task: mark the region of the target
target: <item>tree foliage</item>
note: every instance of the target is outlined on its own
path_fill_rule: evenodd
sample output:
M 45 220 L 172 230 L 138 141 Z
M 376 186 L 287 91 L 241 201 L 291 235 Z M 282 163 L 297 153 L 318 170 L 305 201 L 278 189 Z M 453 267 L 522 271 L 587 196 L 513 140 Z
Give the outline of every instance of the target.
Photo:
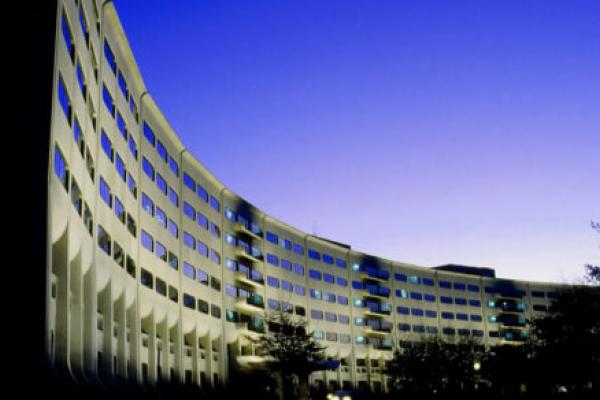
M 439 396 L 471 392 L 475 390 L 482 373 L 477 367 L 485 364 L 486 353 L 481 345 L 473 339 L 465 339 L 455 344 L 446 342 L 436 335 L 420 341 L 407 343 L 404 348 L 395 352 L 393 360 L 387 364 L 387 373 L 392 377 L 394 389 L 405 393 L 424 397 Z
M 326 348 L 318 343 L 306 328 L 307 324 L 306 320 L 295 317 L 283 311 L 269 314 L 265 318 L 270 330 L 256 339 L 249 339 L 257 344 L 261 353 L 273 360 L 268 364 L 271 370 L 279 373 L 283 379 L 284 398 L 295 397 L 292 388 L 293 377 L 297 376 L 300 382 L 306 382 L 310 373 L 315 369 L 315 362 L 323 360 L 325 356 L 324 352 Z

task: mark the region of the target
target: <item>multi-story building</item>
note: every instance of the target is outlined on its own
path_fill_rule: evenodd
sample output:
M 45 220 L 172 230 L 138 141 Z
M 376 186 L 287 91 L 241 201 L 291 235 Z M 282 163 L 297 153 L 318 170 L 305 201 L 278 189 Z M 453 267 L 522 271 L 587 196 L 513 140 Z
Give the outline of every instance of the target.
M 558 285 L 499 279 L 491 269 L 449 265 L 430 269 L 355 252 L 351 247 L 302 232 L 262 212 L 222 184 L 185 148 L 147 91 L 112 2 L 96 0 L 58 0 L 56 14 L 52 109 L 48 161 L 46 352 L 52 366 L 79 381 L 91 381 L 97 377 L 133 380 L 150 385 L 160 379 L 211 386 L 227 380 L 232 363 L 248 368 L 262 359 L 246 336 L 265 332 L 264 313 L 281 309 L 308 321 L 312 334 L 325 345 L 328 358 L 342 361 L 339 369 L 315 372 L 310 379 L 334 387 L 367 387 L 384 391 L 387 383 L 382 373 L 384 364 L 403 343 L 436 334 L 452 341 L 474 336 L 484 344 L 519 343 L 527 336 L 529 320 L 546 311 Z

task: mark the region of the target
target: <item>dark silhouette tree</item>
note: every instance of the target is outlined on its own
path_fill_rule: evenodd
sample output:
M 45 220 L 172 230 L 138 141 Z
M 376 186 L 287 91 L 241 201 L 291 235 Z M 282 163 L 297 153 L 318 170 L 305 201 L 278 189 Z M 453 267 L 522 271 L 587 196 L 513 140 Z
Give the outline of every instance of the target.
M 586 280 L 591 283 L 596 284 L 600 284 L 600 266 L 589 264 L 585 265 L 586 271 Z M 591 225 L 592 229 L 599 233 L 600 233 L 600 222 L 591 221 Z
M 423 340 L 407 343 L 404 348 L 396 351 L 393 358 L 388 364 L 386 372 L 392 379 L 393 389 L 409 397 L 429 398 L 451 396 L 460 394 L 463 396 L 469 393 L 473 393 L 482 382 L 483 369 L 487 362 L 487 355 L 482 346 L 475 339 L 463 339 L 457 343 L 448 343 L 438 336 L 434 336 Z
M 297 397 L 297 386 L 294 381 L 296 376 L 300 384 L 307 384 L 309 374 L 318 368 L 317 363 L 325 358 L 324 352 L 326 348 L 317 342 L 312 335 L 306 328 L 307 323 L 305 319 L 301 319 L 283 311 L 266 315 L 265 320 L 269 328 L 268 332 L 255 339 L 248 338 L 258 345 L 261 353 L 271 360 L 267 364 L 270 370 L 279 374 L 282 379 L 284 399 L 291 399 Z

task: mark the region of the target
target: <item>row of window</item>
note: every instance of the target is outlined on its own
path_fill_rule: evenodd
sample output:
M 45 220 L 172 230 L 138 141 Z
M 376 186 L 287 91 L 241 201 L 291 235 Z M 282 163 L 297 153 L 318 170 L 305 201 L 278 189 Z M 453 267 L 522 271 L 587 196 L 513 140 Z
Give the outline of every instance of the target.
M 199 226 L 208 231 L 216 238 L 220 238 L 221 234 L 220 228 L 213 222 L 208 219 L 204 214 L 199 211 L 196 211 L 193 206 L 188 203 L 184 201 L 183 204 L 183 212 L 186 217 L 193 221 L 197 222 Z M 228 234 L 226 238 L 227 243 L 236 246 L 236 238 Z
M 300 244 L 292 241 L 286 238 L 280 237 L 274 233 L 267 231 L 265 235 L 265 239 L 272 244 L 277 245 L 289 251 L 292 251 L 297 254 L 303 256 L 304 254 L 304 247 Z
M 118 83 L 118 85 L 126 102 L 128 102 L 130 111 L 132 114 L 136 122 L 139 123 L 139 115 L 137 106 L 134 99 L 129 90 L 125 79 L 122 70 L 118 68 L 115 56 L 106 38 L 104 41 L 104 55 L 106 60 Z M 115 112 L 114 105 L 111 101 L 108 105 L 112 116 L 115 117 Z
M 340 324 L 347 325 L 350 323 L 350 319 L 348 315 L 332 313 L 333 312 L 324 312 L 320 310 L 315 309 L 311 309 L 311 319 L 316 320 L 324 320 L 328 322 L 339 322 Z
M 309 258 L 314 259 L 312 260 L 320 261 L 326 264 L 331 265 L 335 265 L 340 268 L 345 269 L 346 267 L 346 261 L 342 259 L 338 258 L 334 258 L 334 257 L 330 255 L 325 253 L 321 253 L 313 249 L 308 249 L 307 253 Z
M 197 195 L 199 199 L 206 203 L 210 204 L 211 208 L 217 212 L 220 212 L 220 204 L 217 198 L 211 195 L 210 196 L 204 187 L 198 183 L 186 172 L 184 172 L 183 177 L 183 182 L 186 187 Z
M 336 332 L 325 332 L 325 333 L 321 330 L 316 330 L 312 332 L 312 337 L 317 340 L 325 340 L 331 342 L 336 342 L 339 340 L 340 343 L 347 344 L 351 342 L 351 336 L 347 334 L 339 334 Z
M 144 173 L 151 181 L 155 182 L 159 190 L 163 195 L 167 196 L 171 203 L 177 208 L 179 207 L 179 196 L 175 189 L 167 184 L 166 180 L 160 173 L 156 172 L 154 167 L 146 157 L 142 157 L 142 169 Z
M 432 287 L 436 285 L 433 279 L 414 275 L 409 276 L 405 274 L 401 273 L 395 273 L 394 276 L 395 280 L 401 282 L 406 282 L 417 285 L 431 286 Z M 477 285 L 473 284 L 467 284 L 459 282 L 442 281 L 443 280 L 438 282 L 438 286 L 443 289 L 452 289 L 462 291 L 479 292 L 481 288 Z
M 106 204 L 109 208 L 113 209 L 116 216 L 122 224 L 126 226 L 129 232 L 134 238 L 137 237 L 137 225 L 131 214 L 125 211 L 123 204 L 117 196 L 112 194 L 111 189 L 102 176 L 100 176 L 99 183 L 99 193 L 100 197 Z
M 197 250 L 198 253 L 205 257 L 210 259 L 214 263 L 221 266 L 221 256 L 219 252 L 213 248 L 209 248 L 206 244 L 199 239 L 197 239 L 190 233 L 186 231 L 183 231 L 183 244 L 187 247 L 192 250 Z
M 280 260 L 277 256 L 268 253 L 266 256 L 266 261 L 271 265 L 277 267 L 281 266 L 281 268 L 285 270 L 292 271 L 299 275 L 304 275 L 304 268 L 301 264 L 293 263 L 286 259 L 282 258 Z
M 262 236 L 262 230 L 259 225 L 258 225 L 250 219 L 240 214 L 235 212 L 228 207 L 224 207 L 224 212 L 225 218 L 234 223 L 238 222 L 243 224 L 244 227 L 249 230 L 253 233 L 258 236 Z
M 106 156 L 110 162 L 114 164 L 118 175 L 121 179 L 127 186 L 129 190 L 133 197 L 137 199 L 137 185 L 131 173 L 128 173 L 125 166 L 125 163 L 118 153 L 114 151 L 112 143 L 105 131 L 101 128 L 101 147 Z
M 309 269 L 309 273 L 308 275 L 310 279 L 317 280 L 322 280 L 328 283 L 332 284 L 336 284 L 340 286 L 344 287 L 348 286 L 348 280 L 340 276 L 335 276 L 331 274 L 322 272 L 314 269 Z
M 461 328 L 457 329 L 452 327 L 443 327 L 441 332 L 445 335 L 450 335 L 452 336 L 458 334 L 459 336 L 463 336 L 484 337 L 484 331 L 479 329 L 471 329 Z M 404 323 L 400 323 L 398 326 L 398 330 L 402 332 L 410 332 L 412 327 L 412 332 L 417 333 L 421 333 L 436 334 L 439 332 L 437 326 L 426 326 L 418 324 L 412 325 Z
M 315 289 L 310 289 L 309 292 L 311 298 L 318 300 L 322 300 L 331 303 L 335 303 L 337 298 L 337 303 L 343 305 L 348 305 L 348 297 L 340 295 L 336 295 L 333 293 L 320 292 L 322 291 Z

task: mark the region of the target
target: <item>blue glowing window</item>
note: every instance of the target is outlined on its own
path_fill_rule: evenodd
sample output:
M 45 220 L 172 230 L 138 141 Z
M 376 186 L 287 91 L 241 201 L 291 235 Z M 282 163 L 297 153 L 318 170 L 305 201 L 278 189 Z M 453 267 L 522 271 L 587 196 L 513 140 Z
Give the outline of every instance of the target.
M 105 131 L 103 129 L 101 132 L 101 146 L 104 152 L 110 161 L 113 162 L 114 157 L 112 144 Z
M 132 137 L 131 134 L 128 139 L 129 150 L 136 161 L 138 158 L 138 154 L 137 145 L 135 141 Z
M 456 314 L 456 318 L 457 320 L 461 320 L 465 321 L 469 319 L 468 315 L 463 313 L 458 313 Z
M 156 142 L 155 135 L 153 131 L 150 127 L 146 122 L 144 122 L 143 127 L 143 132 L 145 137 L 150 144 L 154 147 Z
M 336 277 L 337 284 L 340 286 L 345 287 L 349 284 L 348 283 L 347 279 L 343 278 L 338 276 L 339 277 Z
M 423 278 L 422 281 L 423 285 L 428 286 L 434 286 L 434 281 L 432 279 L 428 278 Z
M 294 264 L 294 273 L 298 274 L 299 275 L 304 275 L 304 267 L 302 265 L 298 264 Z
M 215 211 L 219 212 L 220 210 L 220 204 L 219 202 L 214 196 L 210 196 L 210 205 Z
M 121 178 L 125 183 L 126 180 L 126 171 L 124 162 L 121 157 L 117 153 L 116 155 L 115 162 L 115 166 L 118 173 Z
M 445 296 L 441 296 L 440 299 L 441 303 L 446 304 L 453 304 L 453 302 L 452 297 Z
M 313 269 L 309 269 L 309 276 L 311 279 L 320 280 L 321 280 L 321 272 L 318 271 Z
M 189 203 L 185 202 L 183 202 L 183 209 L 184 215 L 185 215 L 192 220 L 195 220 L 196 213 L 194 209 Z
M 333 264 L 334 262 L 334 258 L 330 255 L 324 253 L 322 256 L 322 259 L 324 263 L 329 264 Z
M 429 294 L 425 293 L 427 294 L 424 294 L 424 297 L 425 301 L 431 302 L 435 302 L 435 295 Z
M 399 323 L 398 326 L 398 330 L 403 331 L 410 331 L 410 324 L 404 323 Z
M 166 148 L 160 140 L 157 140 L 157 152 L 159 155 L 164 161 L 166 163 L 168 159 L 168 154 Z
M 410 292 L 410 298 L 414 300 L 422 300 L 422 294 L 418 292 Z
M 324 273 L 323 276 L 323 280 L 328 283 L 334 284 L 335 282 L 335 277 L 333 275 L 326 273 Z
M 272 265 L 277 266 L 279 266 L 279 258 L 276 256 L 272 254 L 267 254 L 266 257 L 267 262 Z
M 113 97 L 108 89 L 104 83 L 103 85 L 103 101 L 105 105 L 109 111 L 110 115 L 114 117 L 115 113 L 115 108 L 114 104 Z
M 266 234 L 265 239 L 270 242 L 276 244 L 278 244 L 278 236 L 275 234 L 271 232 L 267 231 Z
M 191 249 L 195 249 L 196 242 L 194 237 L 189 233 L 185 231 L 183 233 L 183 242 L 185 246 Z
M 407 276 L 405 274 L 399 273 L 395 273 L 395 280 L 397 281 L 406 282 L 407 280 Z
M 451 312 L 442 312 L 441 315 L 442 319 L 454 319 L 454 314 Z
M 197 212 L 197 219 L 198 225 L 199 225 L 205 229 L 208 230 L 209 226 L 208 218 L 202 213 L 201 212 Z
M 167 184 L 164 178 L 158 173 L 156 173 L 156 182 L 157 186 L 161 192 L 163 192 L 164 195 L 167 195 Z
M 466 285 L 464 283 L 454 282 L 454 288 L 455 290 L 459 290 L 464 291 L 466 289 Z
M 296 285 L 295 287 L 294 285 L 294 291 L 297 295 L 302 296 L 306 295 L 305 294 L 305 290 L 304 287 L 300 285 Z
M 204 256 L 204 257 L 208 257 L 208 246 L 203 242 L 199 240 L 197 242 L 197 249 L 198 253 Z
M 80 64 L 79 61 L 77 62 L 76 73 L 77 77 L 79 86 L 83 97 L 84 99 L 86 98 L 87 88 L 84 75 Z
M 336 258 L 336 266 L 340 268 L 346 268 L 346 261 L 342 259 L 338 258 Z
M 316 260 L 321 260 L 321 256 L 320 253 L 312 249 L 310 249 L 309 248 L 308 253 L 309 258 Z
M 347 305 L 348 303 L 348 297 L 340 295 L 338 295 L 337 298 L 338 304 Z
M 293 286 L 291 282 L 284 280 L 282 280 L 281 283 L 282 290 L 289 291 L 287 292 L 292 292 L 293 290 Z
M 184 171 L 183 177 L 183 181 L 184 185 L 190 189 L 191 191 L 195 192 L 196 188 L 196 185 L 192 177 L 185 172 Z
M 109 65 L 111 70 L 116 74 L 117 67 L 114 54 L 107 41 L 105 39 L 104 44 L 104 50 L 105 58 L 107 61 Z
M 426 310 L 425 315 L 430 318 L 437 318 L 437 312 L 433 310 Z
M 66 190 L 68 187 L 68 182 L 69 178 L 68 173 L 68 168 L 64 157 L 58 146 L 55 146 L 54 157 L 54 167 L 55 173 L 65 188 Z
M 469 305 L 473 307 L 480 307 L 481 305 L 481 301 L 479 300 L 474 299 L 470 299 L 469 301 Z
M 480 290 L 479 286 L 471 284 L 470 284 L 467 286 L 469 291 L 474 292 L 479 292 Z
M 66 16 L 63 12 L 61 24 L 62 33 L 66 46 L 68 52 L 72 62 L 74 61 L 75 57 L 75 49 L 73 41 L 73 37 L 71 29 Z
M 418 308 L 412 308 L 411 310 L 411 314 L 414 316 L 423 316 L 423 310 Z
M 298 254 L 301 255 L 303 255 L 304 254 L 304 250 L 303 246 L 297 243 L 294 243 L 293 246 L 293 251 Z
M 175 176 L 178 177 L 179 175 L 179 167 L 177 162 L 171 157 L 169 157 L 169 165 L 170 169 Z
M 155 173 L 154 168 L 150 162 L 144 157 L 143 156 L 142 164 L 142 168 L 144 172 L 148 177 L 150 179 L 153 181 L 155 180 Z
M 459 297 L 455 298 L 455 304 L 460 305 L 465 305 L 467 304 L 467 300 L 464 298 L 457 298 Z
M 198 197 L 202 200 L 207 203 L 209 201 L 208 198 L 208 194 L 206 190 L 199 184 L 198 183 L 196 192 Z
M 125 122 L 120 112 L 117 112 L 117 119 L 116 117 L 117 125 L 118 129 L 122 136 L 124 140 L 127 140 L 127 131 Z
M 397 308 L 397 312 L 398 314 L 407 315 L 409 314 L 409 308 L 407 307 L 402 306 L 398 306 Z
M 174 206 L 177 207 L 179 206 L 179 199 L 178 195 L 173 188 L 169 187 L 168 195 L 169 199 Z
M 440 288 L 449 289 L 451 288 L 451 282 L 447 281 L 439 281 L 439 286 Z
M 99 187 L 99 192 L 101 197 L 108 206 L 108 207 L 112 208 L 112 196 L 110 187 L 108 185 L 105 180 L 101 177 L 100 176 Z
M 144 247 L 151 252 L 155 251 L 154 250 L 154 241 L 151 235 L 146 232 L 146 231 L 142 229 L 141 232 L 141 242 L 143 247 Z
M 292 263 L 288 260 L 282 258 L 281 261 L 281 266 L 283 269 L 290 270 L 291 272 L 292 268 Z
M 277 288 L 279 288 L 279 279 L 275 278 L 277 277 L 267 276 L 267 284 L 272 287 Z

